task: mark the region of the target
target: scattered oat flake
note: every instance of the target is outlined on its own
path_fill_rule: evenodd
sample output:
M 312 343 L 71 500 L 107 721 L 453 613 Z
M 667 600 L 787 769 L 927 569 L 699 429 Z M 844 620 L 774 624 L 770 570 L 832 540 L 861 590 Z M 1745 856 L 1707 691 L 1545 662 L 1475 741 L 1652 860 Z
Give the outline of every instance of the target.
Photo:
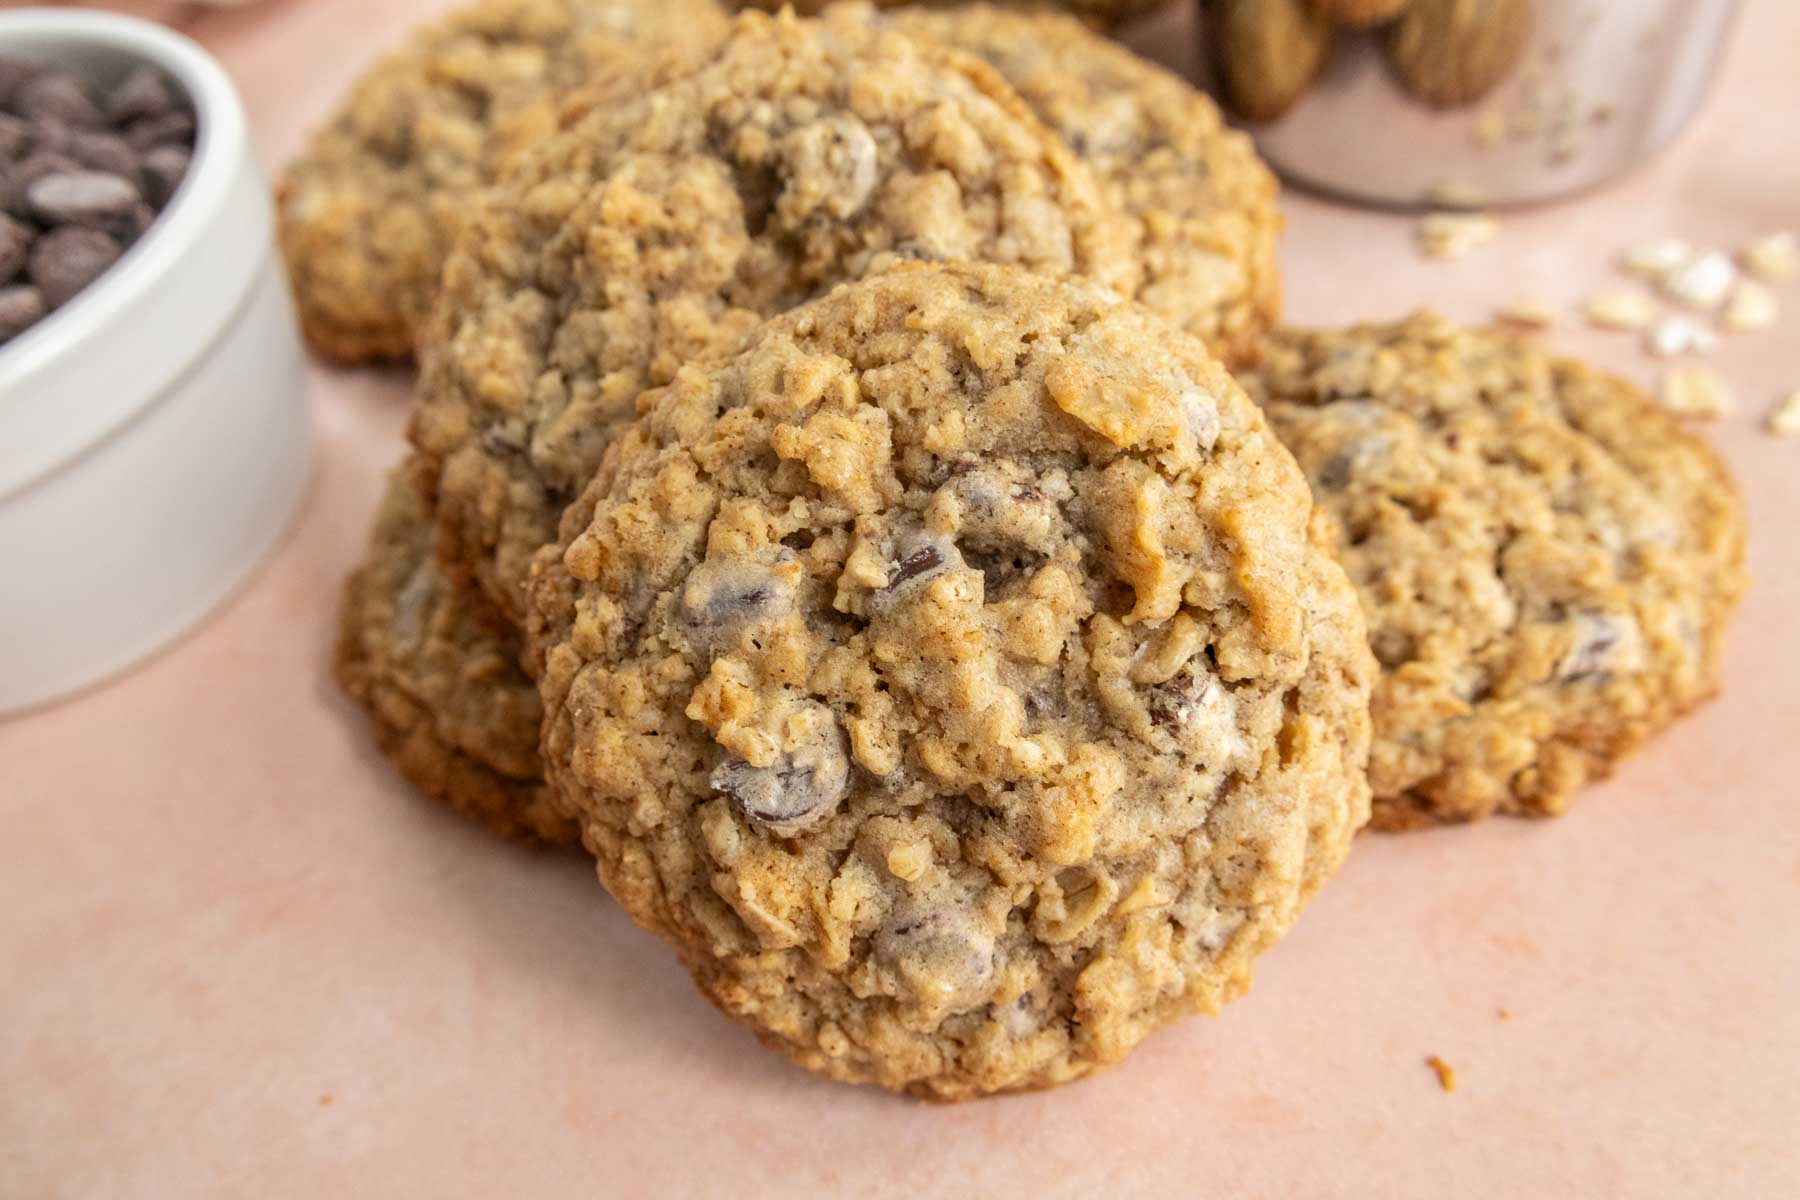
M 1672 315 L 1663 318 L 1646 329 L 1644 340 L 1646 350 L 1656 358 L 1670 358 L 1691 353 L 1706 353 L 1716 348 L 1718 339 L 1711 329 L 1688 317 L 1680 315 Z
M 1715 309 L 1726 300 L 1737 281 L 1737 271 L 1728 255 L 1716 251 L 1701 255 L 1665 276 L 1663 280 L 1664 289 L 1670 297 L 1687 306 L 1699 310 Z
M 1535 331 L 1547 329 L 1555 323 L 1556 315 L 1546 303 L 1536 297 L 1522 296 L 1496 311 L 1497 318 L 1507 324 Z
M 1632 289 L 1617 289 L 1598 294 L 1587 301 L 1582 310 L 1587 323 L 1596 327 L 1617 330 L 1636 330 L 1648 326 L 1655 318 L 1655 307 L 1651 298 L 1644 292 Z
M 1436 1055 L 1430 1055 L 1425 1061 L 1435 1074 L 1442 1090 L 1448 1093 L 1456 1091 L 1456 1077 L 1454 1069 L 1440 1057 Z
M 1671 238 L 1649 240 L 1632 245 L 1624 253 L 1622 261 L 1626 269 L 1634 273 L 1657 278 L 1663 277 L 1685 265 L 1694 256 L 1691 247 L 1683 240 Z
M 1450 209 L 1477 209 L 1487 203 L 1488 198 L 1478 187 L 1466 181 L 1451 179 L 1435 184 L 1425 197 L 1427 203 L 1433 206 Z
M 1483 113 L 1475 125 L 1475 137 L 1477 144 L 1484 148 L 1494 148 L 1504 139 L 1506 131 L 1506 118 L 1504 112 L 1496 108 L 1490 108 Z
M 1760 279 L 1772 282 L 1785 281 L 1800 273 L 1800 239 L 1793 231 L 1777 231 L 1758 237 L 1739 250 L 1737 258 L 1746 271 Z
M 1423 217 L 1418 230 L 1418 243 L 1422 252 L 1433 259 L 1458 259 L 1469 250 L 1496 239 L 1500 224 L 1490 215 L 1479 213 L 1433 213 Z
M 1708 418 L 1720 416 L 1736 411 L 1736 400 L 1725 380 L 1711 368 L 1691 364 L 1674 368 L 1664 377 L 1661 396 L 1665 407 L 1680 415 Z
M 1786 394 L 1768 414 L 1767 423 L 1769 431 L 1777 436 L 1788 437 L 1800 436 L 1800 387 Z
M 1745 279 L 1736 285 L 1720 319 L 1721 328 L 1733 333 L 1745 333 L 1767 328 L 1775 323 L 1778 315 L 1777 303 L 1773 292 L 1765 286 Z

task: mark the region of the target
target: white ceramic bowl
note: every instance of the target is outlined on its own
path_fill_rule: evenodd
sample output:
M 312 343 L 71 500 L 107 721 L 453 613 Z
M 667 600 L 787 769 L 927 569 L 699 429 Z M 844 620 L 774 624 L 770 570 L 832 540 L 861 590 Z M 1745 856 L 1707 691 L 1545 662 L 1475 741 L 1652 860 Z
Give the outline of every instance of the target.
M 127 17 L 61 9 L 0 11 L 0 53 L 74 68 L 104 86 L 143 61 L 154 64 L 186 92 L 198 112 L 198 140 L 190 174 L 168 208 L 124 258 L 69 304 L 0 350 L 0 714 L 49 701 L 110 676 L 164 646 L 201 620 L 250 575 L 290 524 L 304 493 L 313 438 L 303 391 L 303 360 L 284 275 L 273 244 L 271 203 L 235 90 L 220 66 L 193 42 L 156 25 Z

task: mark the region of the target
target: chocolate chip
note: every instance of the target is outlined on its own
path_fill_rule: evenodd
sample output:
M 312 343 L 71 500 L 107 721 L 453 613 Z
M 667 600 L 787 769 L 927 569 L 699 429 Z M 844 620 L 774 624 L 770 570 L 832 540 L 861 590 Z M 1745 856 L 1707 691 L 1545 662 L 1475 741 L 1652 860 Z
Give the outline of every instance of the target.
M 1577 614 L 1574 621 L 1575 631 L 1574 644 L 1559 666 L 1558 673 L 1563 680 L 1572 682 L 1593 679 L 1607 679 L 1617 672 L 1635 669 L 1640 655 L 1641 634 L 1635 619 L 1628 615 L 1593 612 Z
M 815 823 L 828 813 L 842 795 L 841 778 L 835 782 L 814 769 L 796 766 L 787 762 L 768 768 L 757 768 L 744 761 L 732 760 L 715 769 L 710 781 L 714 790 L 734 801 L 747 818 L 784 834 L 795 833 Z
M 1181 750 L 1209 768 L 1226 769 L 1242 753 L 1244 744 L 1238 730 L 1238 711 L 1229 690 L 1198 660 L 1191 661 L 1169 680 L 1151 689 L 1145 700 L 1149 718 L 1173 737 Z
M 35 231 L 29 226 L 5 214 L 0 213 L 0 284 L 10 283 L 26 265 L 35 236 Z
M 5 337 L 15 336 L 26 324 L 65 304 L 115 262 L 144 234 L 190 172 L 196 117 L 178 89 L 152 65 L 134 67 L 111 89 L 94 88 L 77 72 L 0 56 L 0 282 L 6 300 Z
M 38 240 L 32 251 L 29 264 L 30 278 L 42 292 L 45 300 L 52 309 L 61 307 L 118 260 L 124 251 L 116 240 L 103 231 L 77 226 L 69 226 L 52 231 Z
M 713 790 L 735 802 L 746 818 L 784 836 L 795 834 L 819 822 L 831 813 L 848 792 L 849 767 L 841 733 L 834 722 L 824 726 L 819 736 L 801 747 L 779 756 L 772 765 L 760 768 L 740 759 L 728 759 L 715 769 L 709 781 Z
M 114 134 L 92 131 L 77 131 L 70 136 L 65 152 L 85 166 L 135 182 L 139 178 L 140 155 L 125 139 Z
M 67 155 L 69 146 L 74 134 L 72 127 L 62 120 L 51 118 L 41 118 L 30 122 L 29 126 L 32 152 L 51 152 Z
M 117 126 L 144 119 L 164 116 L 176 108 L 178 102 L 162 74 L 152 66 L 144 65 L 133 69 L 112 90 L 106 99 L 106 117 Z
M 15 161 L 26 153 L 33 141 L 31 124 L 11 114 L 0 113 L 0 163 Z
M 704 564 L 695 570 L 682 594 L 679 615 L 683 623 L 695 627 L 735 627 L 762 616 L 791 600 L 791 586 L 780 580 L 766 567 L 756 564 L 735 564 L 719 566 Z M 791 561 L 791 552 L 784 555 Z
M 892 970 L 911 987 L 941 1002 L 964 1006 L 984 1001 L 994 978 L 996 941 L 966 904 L 951 902 L 941 906 L 910 900 L 899 904 L 876 934 L 872 942 L 876 960 Z
M 193 146 L 197 126 L 193 113 L 178 110 L 161 116 L 141 119 L 128 125 L 124 131 L 125 137 L 134 148 L 145 152 L 164 145 Z
M 54 119 L 76 128 L 100 128 L 106 124 L 105 118 L 90 96 L 87 85 L 79 76 L 69 71 L 49 70 L 40 74 L 19 88 L 13 106 L 18 114 L 29 120 Z
M 0 287 L 0 342 L 8 341 L 31 327 L 47 315 L 48 310 L 43 297 L 37 289 L 28 285 Z
M 140 165 L 147 199 L 158 208 L 167 205 L 179 188 L 191 164 L 191 152 L 183 146 L 165 145 L 154 149 L 144 156 Z
M 936 545 L 927 543 L 903 557 L 895 566 L 888 579 L 887 588 L 893 590 L 906 583 L 937 572 L 945 565 L 945 555 Z
M 157 210 L 146 203 L 140 202 L 118 221 L 101 226 L 127 245 L 133 243 L 145 233 L 156 220 Z
M 0 208 L 16 217 L 29 218 L 33 216 L 27 193 L 30 185 L 43 177 L 54 173 L 80 170 L 81 166 L 72 159 L 59 153 L 33 152 L 25 158 L 0 171 Z
M 1211 676 L 1188 669 L 1184 669 L 1167 682 L 1153 689 L 1148 700 L 1147 709 L 1152 721 L 1167 728 L 1178 729 L 1187 725 L 1199 711 L 1215 685 Z
M 1343 489 L 1349 483 L 1354 465 L 1353 457 L 1347 453 L 1338 453 L 1327 460 L 1319 471 L 1316 482 L 1321 489 L 1329 491 L 1337 491 Z
M 43 72 L 44 68 L 41 64 L 8 56 L 0 56 L 0 105 L 11 105 L 22 87 Z
M 717 625 L 731 622 L 738 618 L 755 613 L 767 605 L 773 595 L 773 587 L 767 582 L 734 591 L 721 590 L 708 597 L 703 604 L 684 603 L 682 611 L 683 620 L 695 625 Z
M 27 186 L 27 198 L 34 215 L 46 223 L 96 225 L 111 224 L 128 218 L 142 201 L 135 184 L 119 176 L 97 171 L 80 171 L 47 174 Z

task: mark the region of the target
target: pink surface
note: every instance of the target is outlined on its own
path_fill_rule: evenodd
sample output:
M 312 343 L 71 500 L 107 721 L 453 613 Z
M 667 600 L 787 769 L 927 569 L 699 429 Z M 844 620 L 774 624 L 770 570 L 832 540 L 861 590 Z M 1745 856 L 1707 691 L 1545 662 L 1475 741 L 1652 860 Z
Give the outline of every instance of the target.
M 399 453 L 404 375 L 315 371 L 311 390 L 325 449 L 304 521 L 253 587 L 201 633 L 114 686 L 0 727 L 0 1031 L 0 1193 L 10 1196 L 231 1195 L 917 1195 L 1800 1196 L 1800 685 L 1800 447 L 1756 428 L 1765 405 L 1800 382 L 1800 285 L 1788 284 L 1782 328 L 1729 341 L 1718 356 L 1750 411 L 1714 426 L 1750 504 L 1754 585 L 1733 636 L 1725 697 L 1583 797 L 1567 819 L 1365 840 L 1293 935 L 1262 961 L 1255 991 L 1224 1014 L 1163 1031 L 1120 1069 L 1057 1092 L 942 1110 L 807 1077 L 711 1012 L 664 950 L 611 907 L 582 860 L 505 849 L 413 796 L 390 774 L 326 676 L 337 584 L 358 553 L 382 469 Z M 1610 280 L 1605 260 L 1622 241 L 1658 233 L 1729 246 L 1769 227 L 1800 225 L 1800 159 L 1794 151 L 1800 6 L 1752 0 L 1719 93 L 1675 152 L 1617 188 L 1506 221 L 1502 239 L 1453 267 L 1415 259 L 1409 220 L 1289 196 L 1289 314 L 1316 323 L 1392 315 L 1423 303 L 1475 319 L 1518 291 L 1569 304 Z M 274 0 L 257 12 L 206 16 L 196 28 L 244 86 L 267 160 L 281 162 L 362 59 L 434 3 Z M 1552 340 L 1649 381 L 1654 374 L 1627 337 L 1562 329 Z M 1435 1053 L 1457 1069 L 1458 1091 L 1443 1093 L 1423 1060 Z

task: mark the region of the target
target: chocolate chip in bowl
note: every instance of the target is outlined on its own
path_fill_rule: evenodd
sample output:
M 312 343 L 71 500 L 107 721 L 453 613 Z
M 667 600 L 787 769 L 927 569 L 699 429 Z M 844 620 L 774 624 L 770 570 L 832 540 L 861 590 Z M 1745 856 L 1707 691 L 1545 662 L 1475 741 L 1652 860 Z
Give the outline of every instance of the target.
M 113 265 L 146 232 L 173 197 L 191 165 L 197 123 L 190 101 L 151 64 L 138 65 L 106 87 L 73 70 L 18 57 L 0 58 L 0 213 L 0 344 L 10 341 L 68 302 Z
M 156 24 L 112 14 L 61 8 L 0 9 L 0 561 L 20 565 L 0 589 L 0 714 L 46 702 L 118 673 L 192 628 L 249 577 L 288 526 L 304 493 L 312 442 L 298 334 L 284 271 L 274 248 L 272 202 L 235 89 L 221 67 L 195 43 Z

